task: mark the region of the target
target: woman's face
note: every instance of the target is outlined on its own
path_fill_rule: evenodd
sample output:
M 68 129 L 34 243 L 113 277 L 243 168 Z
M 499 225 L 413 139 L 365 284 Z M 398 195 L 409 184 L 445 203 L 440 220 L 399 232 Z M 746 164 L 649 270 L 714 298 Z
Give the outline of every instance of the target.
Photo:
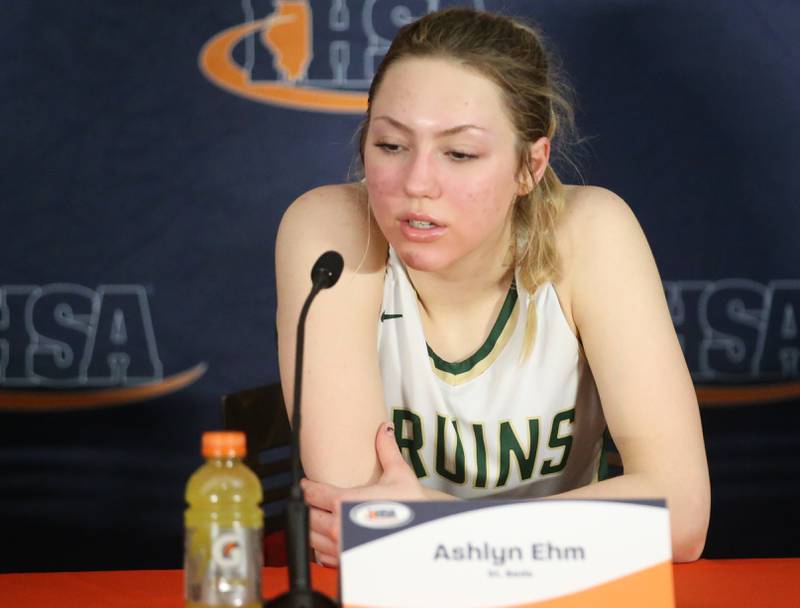
M 370 203 L 378 225 L 406 265 L 417 270 L 444 271 L 460 261 L 502 259 L 509 246 L 511 209 L 516 196 L 524 191 L 518 180 L 518 160 L 515 131 L 507 116 L 500 90 L 491 80 L 448 59 L 403 59 L 389 68 L 373 100 L 364 151 L 365 174 Z

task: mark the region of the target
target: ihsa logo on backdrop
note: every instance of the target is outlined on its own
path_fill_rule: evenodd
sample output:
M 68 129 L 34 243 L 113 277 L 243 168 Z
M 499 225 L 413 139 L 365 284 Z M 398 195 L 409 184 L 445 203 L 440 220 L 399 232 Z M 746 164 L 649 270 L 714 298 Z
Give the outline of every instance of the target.
M 0 285 L 0 410 L 65 410 L 123 404 L 162 396 L 189 386 L 204 374 L 207 364 L 200 363 L 176 374 L 164 376 L 162 363 L 159 356 L 146 288 L 141 285 L 100 285 L 95 290 L 82 285 L 61 283 L 45 285 Z
M 742 278 L 729 278 L 715 281 L 665 281 L 664 286 L 671 315 L 688 365 L 696 385 L 700 402 L 706 404 L 741 404 L 800 399 L 800 280 L 774 280 L 764 284 Z
M 220 32 L 205 44 L 199 56 L 200 69 L 211 82 L 232 93 L 258 102 L 314 111 L 349 113 L 364 113 L 367 105 L 367 90 L 377 67 L 388 49 L 392 39 L 399 28 L 427 13 L 451 6 L 471 5 L 478 10 L 485 9 L 483 0 L 383 0 L 242 0 L 243 22 Z

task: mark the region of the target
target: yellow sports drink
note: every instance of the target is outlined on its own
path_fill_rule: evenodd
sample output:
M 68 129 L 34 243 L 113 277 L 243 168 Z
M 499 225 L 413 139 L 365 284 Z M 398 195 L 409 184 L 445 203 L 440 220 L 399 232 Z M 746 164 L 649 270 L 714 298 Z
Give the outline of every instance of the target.
M 185 513 L 184 584 L 185 604 L 187 608 L 233 607 L 261 608 L 261 584 L 263 516 L 260 506 L 263 496 L 259 478 L 241 461 L 246 453 L 245 435 L 240 432 L 206 432 L 202 438 L 202 452 L 207 461 L 190 477 L 186 489 L 186 499 L 189 506 Z

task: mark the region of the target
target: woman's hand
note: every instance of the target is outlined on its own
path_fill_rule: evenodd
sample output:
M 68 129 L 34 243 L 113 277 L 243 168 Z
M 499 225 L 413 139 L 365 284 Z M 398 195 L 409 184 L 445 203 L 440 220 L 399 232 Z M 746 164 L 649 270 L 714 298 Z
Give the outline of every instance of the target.
M 428 496 L 411 468 L 402 457 L 395 439 L 393 426 L 384 423 L 379 429 L 376 437 L 375 446 L 382 473 L 376 484 L 354 488 L 341 488 L 327 484 L 304 479 L 302 483 L 306 502 L 310 508 L 310 543 L 319 562 L 326 566 L 335 567 L 339 565 L 339 528 L 341 503 L 345 501 L 358 502 L 373 500 L 426 500 Z

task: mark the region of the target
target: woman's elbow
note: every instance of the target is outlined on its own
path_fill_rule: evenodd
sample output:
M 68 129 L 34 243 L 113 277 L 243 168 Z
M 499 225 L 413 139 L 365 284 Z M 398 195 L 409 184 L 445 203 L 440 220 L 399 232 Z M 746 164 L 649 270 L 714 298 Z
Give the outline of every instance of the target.
M 701 555 L 704 548 L 709 524 L 710 510 L 710 489 L 707 482 L 694 490 L 693 495 L 685 498 L 682 505 L 673 513 L 672 526 L 673 562 L 689 562 L 697 560 Z
M 701 555 L 705 545 L 707 526 L 690 534 L 686 534 L 684 538 L 678 539 L 673 539 L 673 561 L 677 563 L 690 562 L 697 560 Z

